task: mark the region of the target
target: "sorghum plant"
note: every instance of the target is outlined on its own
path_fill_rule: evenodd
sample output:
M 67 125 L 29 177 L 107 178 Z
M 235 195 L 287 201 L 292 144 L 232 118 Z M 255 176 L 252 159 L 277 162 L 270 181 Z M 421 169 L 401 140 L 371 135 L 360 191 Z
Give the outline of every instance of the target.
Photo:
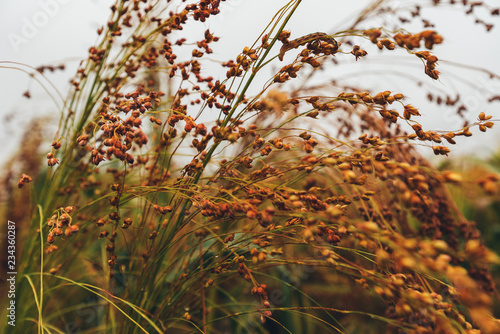
M 469 137 L 477 127 L 483 132 L 493 127 L 492 117 L 480 112 L 476 122 L 464 124 L 461 129 L 442 132 L 423 128 L 418 103 L 411 104 L 402 92 L 373 90 L 345 85 L 335 77 L 336 70 L 348 62 L 361 63 L 379 49 L 386 53 L 405 51 L 407 59 L 421 66 L 421 82 L 440 80 L 438 57 L 431 50 L 444 39 L 420 13 L 421 7 L 456 7 L 473 16 L 478 8 L 490 10 L 492 17 L 475 17 L 482 26 L 500 11 L 478 1 L 426 1 L 419 5 L 389 1 L 374 1 L 349 28 L 298 36 L 286 25 L 299 6 L 315 6 L 313 1 L 290 0 L 284 4 L 254 42 L 219 64 L 222 71 L 213 70 L 212 51 L 225 33 L 208 30 L 185 33 L 188 22 L 207 21 L 224 9 L 225 1 L 115 1 L 108 24 L 99 29 L 100 42 L 92 48 L 74 76 L 58 128 L 46 156 L 47 169 L 34 174 L 26 169 L 17 181 L 20 191 L 32 191 L 31 224 L 19 267 L 17 329 L 18 333 L 245 333 L 500 333 L 500 324 L 493 315 L 495 287 L 489 266 L 500 263 L 496 254 L 485 247 L 475 223 L 466 219 L 451 197 L 448 185 L 465 182 L 458 172 L 435 169 L 415 148 L 420 145 L 439 156 L 448 154 L 457 137 Z M 494 172 L 475 181 L 488 192 L 496 193 L 499 179 Z M 405 23 L 423 22 L 423 30 L 411 32 L 403 29 Z M 459 99 L 448 98 L 446 104 L 462 110 Z M 366 26 L 375 16 L 386 26 Z M 430 99 L 441 104 L 443 97 L 432 93 Z

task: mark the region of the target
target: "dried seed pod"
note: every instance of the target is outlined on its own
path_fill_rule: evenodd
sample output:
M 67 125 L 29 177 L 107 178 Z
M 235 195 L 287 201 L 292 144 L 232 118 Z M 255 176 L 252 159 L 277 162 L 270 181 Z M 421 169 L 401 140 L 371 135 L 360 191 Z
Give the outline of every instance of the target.
M 32 178 L 29 176 L 25 174 L 22 174 L 20 180 L 18 182 L 18 188 L 22 188 L 24 185 L 24 184 L 28 183 L 32 181 Z

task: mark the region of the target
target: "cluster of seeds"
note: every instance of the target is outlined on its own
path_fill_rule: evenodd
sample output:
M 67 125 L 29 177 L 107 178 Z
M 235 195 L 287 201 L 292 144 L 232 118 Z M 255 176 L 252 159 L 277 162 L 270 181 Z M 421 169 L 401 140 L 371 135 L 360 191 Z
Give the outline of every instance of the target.
M 376 44 L 381 51 L 384 47 L 389 50 L 394 50 L 396 45 L 405 48 L 410 51 L 421 47 L 421 43 L 424 43 L 425 48 L 432 49 L 434 45 L 443 43 L 443 37 L 432 30 L 425 30 L 416 34 L 408 34 L 398 33 L 393 35 L 384 37 L 382 30 L 380 28 L 367 30 L 363 32 L 365 36 L 369 37 L 372 43 Z M 438 58 L 430 53 L 429 51 L 418 51 L 414 54 L 426 61 L 425 68 L 425 73 L 433 79 L 437 80 L 439 77 L 439 72 L 435 69 Z M 366 51 L 361 50 L 356 45 L 352 52 L 356 57 L 356 59 L 366 55 Z
M 64 208 L 61 208 L 55 212 L 47 222 L 47 226 L 50 228 L 49 232 L 47 236 L 47 242 L 51 244 L 55 242 L 55 237 L 59 237 L 63 236 L 68 237 L 78 232 L 79 228 L 78 224 L 73 224 L 72 218 L 70 215 L 76 208 L 72 206 L 68 206 Z M 47 253 L 52 250 L 47 249 Z M 54 250 L 54 248 L 51 249 Z

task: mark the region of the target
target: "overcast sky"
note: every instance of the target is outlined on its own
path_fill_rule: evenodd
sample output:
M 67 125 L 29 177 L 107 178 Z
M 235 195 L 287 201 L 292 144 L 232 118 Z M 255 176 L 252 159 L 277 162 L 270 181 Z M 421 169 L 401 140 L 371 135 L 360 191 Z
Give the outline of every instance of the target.
M 3 1 L 0 7 L 0 61 L 15 61 L 35 67 L 40 65 L 66 63 L 70 69 L 64 73 L 48 76 L 64 96 L 68 87 L 67 82 L 79 61 L 87 55 L 87 50 L 96 40 L 96 29 L 107 22 L 111 0 L 19 0 L 15 1 Z M 12 154 L 18 144 L 21 131 L 34 116 L 57 114 L 57 109 L 37 83 L 21 72 L 0 68 L 0 99 L 2 103 L 0 110 L 0 139 L 3 144 L 0 153 L 0 162 Z M 500 18 L 496 15 L 495 20 L 498 25 L 490 34 L 484 34 L 484 27 L 471 24 L 473 19 L 453 10 L 439 12 L 427 11 L 440 24 L 435 28 L 447 38 L 444 45 L 437 48 L 436 53 L 442 61 L 447 59 L 477 66 L 482 66 L 500 75 L 500 64 L 497 60 L 500 49 Z M 255 40 L 272 16 L 286 1 L 276 0 L 230 0 L 221 3 L 222 13 L 204 25 L 223 38 L 214 49 L 237 52 Z M 295 37 L 318 31 L 332 32 L 336 25 L 353 17 L 355 12 L 371 1 L 365 0 L 337 1 L 327 0 L 304 0 L 289 28 Z M 459 83 L 453 75 L 458 74 L 466 77 L 475 87 L 471 85 L 461 88 L 470 104 L 475 109 L 474 116 L 483 110 L 499 118 L 499 105 L 488 106 L 484 101 L 484 93 L 493 88 L 500 95 L 500 85 L 485 84 L 484 77 L 470 71 L 461 72 L 443 61 L 440 69 L 443 73 L 441 80 L 431 83 L 438 90 L 452 89 Z M 475 152 L 487 142 L 488 150 L 499 149 L 500 124 L 491 134 L 478 134 L 473 142 L 463 146 L 465 150 Z M 451 115 L 444 115 L 435 110 L 425 113 L 425 126 L 439 130 L 456 126 L 457 122 Z M 394 78 L 385 78 L 383 90 L 409 87 Z M 377 65 L 377 60 L 384 58 L 374 56 L 354 65 L 369 69 Z M 32 100 L 27 100 L 21 96 L 28 88 L 32 94 Z M 420 106 L 426 102 L 418 100 L 410 102 Z M 234 58 L 234 54 L 228 53 L 226 58 Z M 412 91 L 402 91 L 411 96 Z

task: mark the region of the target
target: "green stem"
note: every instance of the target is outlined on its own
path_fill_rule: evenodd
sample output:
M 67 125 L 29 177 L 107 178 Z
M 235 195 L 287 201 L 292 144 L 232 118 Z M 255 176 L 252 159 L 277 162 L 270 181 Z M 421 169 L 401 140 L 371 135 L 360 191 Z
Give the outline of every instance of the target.
M 43 235 L 43 213 L 42 206 L 38 205 L 39 214 L 40 216 L 39 227 L 40 233 L 39 231 L 40 237 L 40 295 L 39 299 L 38 332 L 39 334 L 43 334 L 43 318 L 42 314 L 43 306 L 43 296 L 44 292 L 43 285 L 44 258 L 44 253 L 43 246 L 44 242 Z

